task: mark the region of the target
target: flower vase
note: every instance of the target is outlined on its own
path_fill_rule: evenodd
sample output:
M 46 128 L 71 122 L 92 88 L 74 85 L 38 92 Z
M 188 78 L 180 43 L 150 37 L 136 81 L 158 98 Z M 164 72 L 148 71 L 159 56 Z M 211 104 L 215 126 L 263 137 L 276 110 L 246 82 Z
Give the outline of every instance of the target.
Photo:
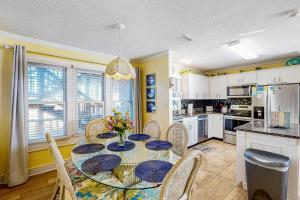
M 118 146 L 124 146 L 126 141 L 126 135 L 125 131 L 119 131 L 117 132 L 118 136 Z

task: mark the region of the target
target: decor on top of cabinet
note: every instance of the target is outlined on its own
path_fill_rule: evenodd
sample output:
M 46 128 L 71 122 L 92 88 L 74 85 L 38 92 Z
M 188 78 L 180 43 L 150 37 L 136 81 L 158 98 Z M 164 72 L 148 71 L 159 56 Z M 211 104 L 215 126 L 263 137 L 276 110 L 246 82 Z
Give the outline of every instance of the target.
M 286 63 L 287 66 L 295 65 L 299 65 L 300 63 L 300 57 L 294 57 L 296 58 L 289 59 Z
M 156 89 L 156 74 L 154 73 L 150 74 L 147 74 L 146 77 L 146 99 L 147 99 L 146 103 L 146 107 L 147 113 L 155 113 L 156 111 L 156 94 L 157 96 Z

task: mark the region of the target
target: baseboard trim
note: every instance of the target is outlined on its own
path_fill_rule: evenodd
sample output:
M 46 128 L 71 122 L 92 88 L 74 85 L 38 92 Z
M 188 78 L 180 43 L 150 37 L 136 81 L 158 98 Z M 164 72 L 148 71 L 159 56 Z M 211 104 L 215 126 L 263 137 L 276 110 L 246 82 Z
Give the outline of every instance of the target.
M 54 163 L 51 163 L 41 166 L 29 169 L 28 172 L 29 176 L 32 176 L 40 174 L 47 172 L 52 171 L 56 169 L 56 167 Z

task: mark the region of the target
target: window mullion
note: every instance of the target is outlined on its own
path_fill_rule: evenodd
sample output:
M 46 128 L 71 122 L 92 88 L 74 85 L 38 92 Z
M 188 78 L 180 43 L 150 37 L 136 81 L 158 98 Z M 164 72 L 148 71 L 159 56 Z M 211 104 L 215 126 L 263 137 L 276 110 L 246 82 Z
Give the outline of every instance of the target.
M 76 70 L 73 68 L 67 68 L 67 97 L 66 101 L 67 107 L 67 112 L 66 116 L 67 122 L 67 135 L 72 135 L 76 134 L 77 117 L 76 104 Z

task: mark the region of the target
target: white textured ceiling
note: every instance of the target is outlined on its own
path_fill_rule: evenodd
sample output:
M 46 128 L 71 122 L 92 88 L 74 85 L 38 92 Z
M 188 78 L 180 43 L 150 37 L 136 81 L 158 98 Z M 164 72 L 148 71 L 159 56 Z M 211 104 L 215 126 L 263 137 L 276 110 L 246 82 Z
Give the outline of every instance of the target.
M 110 26 L 118 22 L 126 23 L 127 27 L 123 35 L 123 56 L 130 58 L 139 58 L 169 49 L 176 52 L 175 58 L 178 62 L 182 59 L 192 60 L 191 66 L 200 68 L 204 70 L 220 68 L 271 59 L 293 54 L 296 50 L 300 50 L 300 17 L 291 18 L 284 15 L 287 11 L 300 8 L 300 0 L 0 0 L 0 30 L 21 35 L 105 53 L 114 55 L 118 54 L 117 32 Z M 246 61 L 222 47 L 223 43 L 242 38 L 261 55 L 258 59 Z M 193 37 L 194 41 L 187 43 L 180 41 L 177 37 L 183 34 L 187 34 Z M 262 29 L 266 31 L 243 37 L 236 35 Z

